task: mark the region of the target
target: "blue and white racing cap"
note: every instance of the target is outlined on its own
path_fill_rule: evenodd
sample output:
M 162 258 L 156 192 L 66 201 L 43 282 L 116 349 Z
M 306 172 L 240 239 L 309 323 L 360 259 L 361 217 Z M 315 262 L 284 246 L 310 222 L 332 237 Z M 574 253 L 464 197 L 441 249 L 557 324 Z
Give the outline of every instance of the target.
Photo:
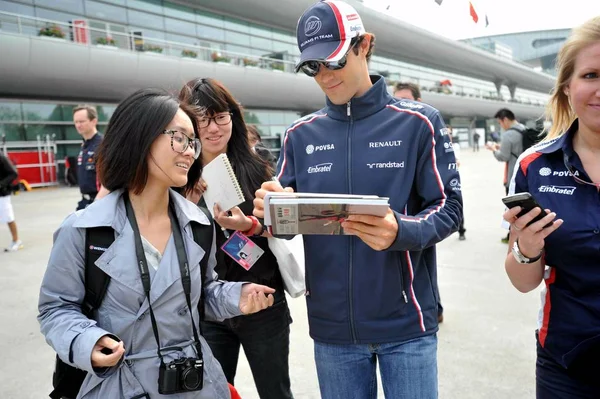
M 300 60 L 296 65 L 297 72 L 301 65 L 308 61 L 336 62 L 346 54 L 353 38 L 360 36 L 366 33 L 362 20 L 356 10 L 346 2 L 335 0 L 324 0 L 313 5 L 304 12 L 297 23 L 297 42 L 301 55 Z

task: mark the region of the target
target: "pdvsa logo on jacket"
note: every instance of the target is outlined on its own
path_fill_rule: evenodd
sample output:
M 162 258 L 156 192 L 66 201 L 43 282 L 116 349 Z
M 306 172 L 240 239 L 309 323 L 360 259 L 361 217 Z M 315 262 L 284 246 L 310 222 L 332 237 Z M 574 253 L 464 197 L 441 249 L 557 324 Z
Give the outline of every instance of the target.
M 546 177 L 552 175 L 552 176 L 565 177 L 569 176 L 569 177 L 573 176 L 573 173 L 567 170 L 557 171 L 553 171 L 548 167 L 543 167 L 539 169 L 539 172 L 540 176 Z M 574 171 L 575 176 L 579 176 L 579 172 L 578 171 Z
M 335 150 L 335 148 L 334 144 L 329 144 L 319 145 L 315 146 L 311 144 L 308 144 L 306 148 L 306 153 L 309 155 L 314 153 L 314 152 Z

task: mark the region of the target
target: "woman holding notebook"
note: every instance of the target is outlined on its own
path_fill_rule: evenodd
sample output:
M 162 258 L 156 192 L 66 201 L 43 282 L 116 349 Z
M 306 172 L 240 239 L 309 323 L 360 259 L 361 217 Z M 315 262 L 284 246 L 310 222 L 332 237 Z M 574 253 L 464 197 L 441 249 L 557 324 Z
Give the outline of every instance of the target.
M 274 306 L 250 316 L 236 317 L 220 322 L 202 322 L 202 330 L 216 358 L 220 361 L 227 380 L 233 385 L 241 345 L 250 365 L 260 399 L 286 399 L 291 398 L 288 358 L 289 354 L 289 325 L 292 321 L 285 297 L 282 278 L 275 257 L 269 248 L 262 225 L 252 216 L 254 192 L 260 188 L 262 182 L 272 178 L 275 172 L 267 160 L 261 158 L 249 145 L 247 129 L 240 106 L 229 91 L 220 83 L 212 79 L 196 79 L 187 83 L 180 92 L 180 100 L 203 109 L 203 114 L 198 116 L 197 121 L 202 148 L 199 160 L 203 169 L 215 161 L 208 169 L 213 171 L 217 163 L 229 163 L 245 200 L 238 206 L 231 208 L 230 212 L 223 212 L 218 203 L 211 209 L 216 223 L 217 264 L 215 270 L 221 280 L 251 282 L 263 284 L 276 289 Z M 202 193 L 211 189 L 204 180 L 200 186 L 187 199 L 205 205 Z

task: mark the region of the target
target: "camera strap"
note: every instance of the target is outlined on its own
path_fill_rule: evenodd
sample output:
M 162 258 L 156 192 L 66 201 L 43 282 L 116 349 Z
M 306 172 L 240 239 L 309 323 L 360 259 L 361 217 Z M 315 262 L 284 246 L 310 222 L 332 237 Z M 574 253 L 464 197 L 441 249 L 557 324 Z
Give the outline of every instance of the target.
M 150 301 L 150 276 L 146 257 L 144 252 L 139 229 L 132 206 L 127 193 L 123 195 L 125 204 L 127 217 L 133 230 L 136 252 L 141 279 L 146 296 L 148 300 L 149 310 L 153 331 L 157 345 L 157 355 L 164 366 L 164 360 L 162 355 L 157 323 Z M 182 282 L 187 304 L 189 310 L 198 358 L 202 360 L 202 352 L 199 338 L 196 327 L 194 322 L 190 296 L 191 290 L 191 282 L 189 269 L 181 232 L 170 201 L 169 206 L 169 215 L 175 243 Z
M 170 201 L 169 212 L 174 238 L 180 270 L 182 283 L 190 316 L 194 336 L 198 359 L 202 360 L 203 358 L 201 345 L 198 332 L 193 317 L 193 309 L 191 306 L 191 300 L 190 296 L 191 290 L 191 281 L 190 272 L 182 235 L 179 223 L 175 215 L 175 211 Z M 202 294 L 203 287 L 200 287 L 201 293 Z

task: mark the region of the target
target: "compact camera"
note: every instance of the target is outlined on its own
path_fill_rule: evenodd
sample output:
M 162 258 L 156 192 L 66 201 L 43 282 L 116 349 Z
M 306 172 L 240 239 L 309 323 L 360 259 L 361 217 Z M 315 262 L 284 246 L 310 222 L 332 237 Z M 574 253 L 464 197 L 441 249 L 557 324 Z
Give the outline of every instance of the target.
M 203 389 L 203 360 L 195 358 L 181 358 L 160 366 L 159 372 L 158 389 L 159 393 L 165 395 L 183 392 L 196 391 Z

